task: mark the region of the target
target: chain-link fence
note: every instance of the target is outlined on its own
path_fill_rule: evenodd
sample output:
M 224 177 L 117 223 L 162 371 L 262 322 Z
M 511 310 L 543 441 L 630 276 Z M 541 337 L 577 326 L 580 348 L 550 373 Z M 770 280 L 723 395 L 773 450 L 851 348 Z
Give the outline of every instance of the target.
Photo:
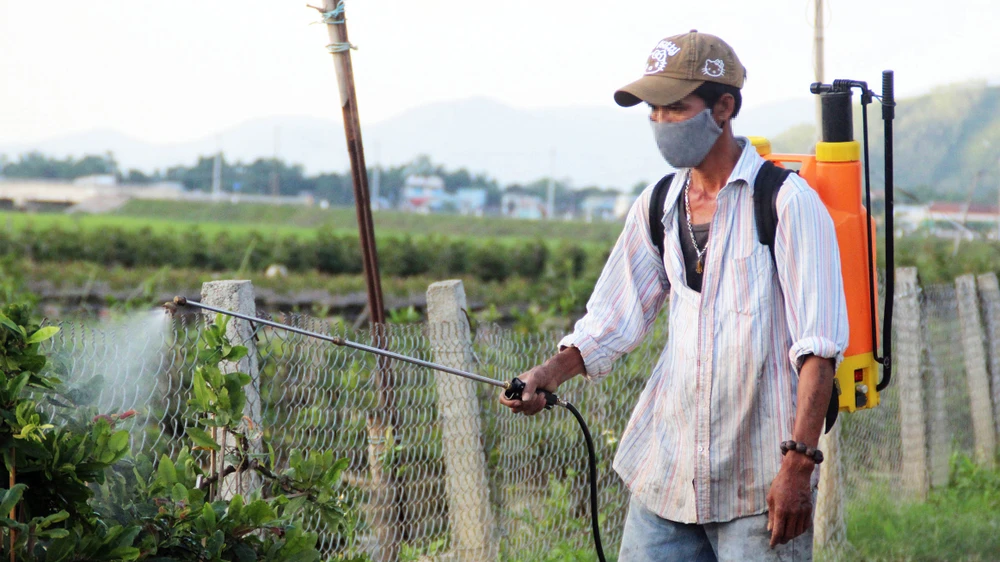
M 393 361 L 380 386 L 375 356 L 281 330 L 258 325 L 249 344 L 257 349 L 259 397 L 259 429 L 281 467 L 292 451 L 331 452 L 350 461 L 343 486 L 362 520 L 354 541 L 313 521 L 326 552 L 378 550 L 375 518 L 392 526 L 393 549 L 402 558 L 544 560 L 553 552 L 584 553 L 592 551 L 587 484 L 587 452 L 579 427 L 569 413 L 559 408 L 530 418 L 512 415 L 497 402 L 499 389 L 477 383 L 461 405 L 447 389 L 461 381 L 420 367 Z M 880 407 L 840 417 L 841 480 L 846 511 L 876 496 L 898 502 L 907 497 L 898 490 L 914 488 L 909 475 L 923 471 L 929 486 L 946 482 L 949 455 L 957 451 L 974 455 L 977 449 L 976 418 L 995 414 L 975 411 L 970 394 L 968 346 L 957 291 L 953 286 L 914 287 L 915 309 L 897 305 L 897 353 L 917 353 L 918 385 L 902 383 L 914 374 L 899 360 L 895 383 L 883 392 Z M 92 393 L 102 412 L 138 411 L 132 435 L 133 451 L 160 456 L 180 448 L 191 375 L 197 360 L 197 341 L 205 322 L 192 316 L 164 322 L 160 312 L 119 325 L 87 326 L 67 321 L 51 348 L 77 392 Z M 629 495 L 610 467 L 618 440 L 667 336 L 663 317 L 643 345 L 616 364 L 614 372 L 598 386 L 578 380 L 563 386 L 559 395 L 579 407 L 592 431 L 597 449 L 602 533 L 607 554 L 617 553 Z M 543 361 L 555 351 L 556 334 L 522 334 L 494 325 L 473 326 L 470 336 L 456 337 L 466 326 L 426 325 L 389 326 L 385 348 L 430 362 L 471 345 L 468 370 L 504 381 Z M 458 516 L 454 504 L 482 493 L 489 513 L 471 513 L 487 538 L 486 553 L 472 557 L 455 553 Z M 362 344 L 372 344 L 370 334 L 299 314 L 274 319 L 315 332 L 332 333 Z M 373 462 L 392 472 L 396 488 L 388 518 L 371 510 Z M 987 289 L 981 293 L 982 361 L 996 361 L 996 306 Z M 392 428 L 377 436 L 371 430 L 372 414 L 389 403 L 394 411 Z M 448 478 L 481 466 L 483 490 L 458 487 Z M 466 450 L 456 450 L 454 439 L 464 430 L 478 437 Z M 906 427 L 915 418 L 922 440 L 907 438 Z M 914 399 L 920 402 L 921 418 L 908 417 Z M 924 449 L 908 456 L 905 446 L 913 441 Z

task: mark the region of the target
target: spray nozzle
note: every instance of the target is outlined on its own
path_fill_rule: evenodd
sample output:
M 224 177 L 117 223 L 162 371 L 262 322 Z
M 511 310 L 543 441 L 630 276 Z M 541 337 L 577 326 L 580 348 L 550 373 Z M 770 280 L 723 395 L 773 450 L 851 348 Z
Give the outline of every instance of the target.
M 187 306 L 188 302 L 186 298 L 182 296 L 175 296 L 173 300 L 165 302 L 162 306 L 166 311 L 168 313 L 172 315 L 176 313 L 179 307 Z

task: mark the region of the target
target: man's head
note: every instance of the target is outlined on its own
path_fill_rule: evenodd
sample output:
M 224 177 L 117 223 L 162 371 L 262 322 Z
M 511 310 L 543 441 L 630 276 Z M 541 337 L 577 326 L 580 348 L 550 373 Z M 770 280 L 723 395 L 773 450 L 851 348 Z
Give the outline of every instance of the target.
M 659 42 L 648 57 L 643 77 L 615 91 L 614 99 L 620 106 L 629 107 L 644 102 L 653 107 L 667 107 L 680 101 L 692 94 L 703 100 L 708 108 L 712 108 L 727 94 L 734 98 L 734 109 L 730 118 L 738 114 L 742 102 L 740 91 L 745 81 L 745 69 L 730 46 L 717 37 L 692 30 L 688 33 L 666 38 Z

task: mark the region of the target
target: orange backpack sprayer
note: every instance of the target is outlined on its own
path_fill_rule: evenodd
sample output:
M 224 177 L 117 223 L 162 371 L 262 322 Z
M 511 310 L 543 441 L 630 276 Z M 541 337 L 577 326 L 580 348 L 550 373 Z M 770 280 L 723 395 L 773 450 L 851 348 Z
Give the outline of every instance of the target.
M 799 164 L 798 172 L 820 196 L 835 224 L 840 254 L 844 287 L 848 310 L 850 336 L 844 359 L 836 373 L 836 390 L 839 395 L 839 411 L 850 412 L 876 406 L 880 403 L 880 391 L 885 389 L 891 378 L 891 326 L 894 278 L 894 263 L 892 207 L 892 122 L 894 115 L 893 72 L 884 71 L 881 101 L 885 132 L 885 306 L 882 335 L 882 354 L 878 353 L 876 264 L 875 255 L 875 224 L 871 215 L 867 117 L 867 107 L 876 96 L 863 81 L 836 80 L 831 84 L 812 83 L 811 92 L 821 97 L 822 135 L 813 155 L 771 153 L 769 141 L 760 137 L 751 137 L 751 141 L 763 157 L 779 165 Z M 861 159 L 862 146 L 853 139 L 852 88 L 860 89 L 863 118 L 864 162 Z M 864 174 L 864 205 L 862 201 L 862 170 Z M 880 379 L 877 364 L 883 367 Z

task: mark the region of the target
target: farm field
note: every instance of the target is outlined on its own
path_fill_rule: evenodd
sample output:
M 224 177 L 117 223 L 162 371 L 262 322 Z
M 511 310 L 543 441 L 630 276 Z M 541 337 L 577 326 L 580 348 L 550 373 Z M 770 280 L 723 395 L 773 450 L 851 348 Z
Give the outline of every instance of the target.
M 156 224 L 196 223 L 200 225 L 252 225 L 259 230 L 273 226 L 281 228 L 283 232 L 307 231 L 323 226 L 333 227 L 338 232 L 357 233 L 356 217 L 354 208 L 338 207 L 328 208 L 226 203 L 200 204 L 184 202 L 132 200 L 108 218 L 156 220 Z M 455 236 L 478 238 L 505 238 L 556 239 L 611 244 L 616 240 L 622 225 L 618 222 L 546 221 L 516 219 L 501 217 L 477 217 L 454 215 L 425 215 L 395 211 L 375 211 L 373 215 L 376 234 L 393 234 Z

